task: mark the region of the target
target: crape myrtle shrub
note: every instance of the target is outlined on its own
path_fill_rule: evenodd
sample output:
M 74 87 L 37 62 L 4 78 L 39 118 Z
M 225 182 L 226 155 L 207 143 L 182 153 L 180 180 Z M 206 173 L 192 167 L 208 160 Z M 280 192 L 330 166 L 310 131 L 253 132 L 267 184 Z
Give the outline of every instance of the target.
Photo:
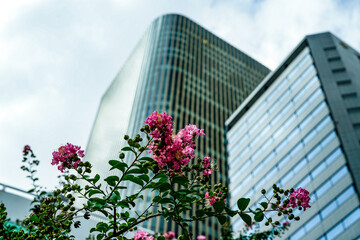
M 78 146 L 68 143 L 53 152 L 52 164 L 57 165 L 59 170 L 63 173 L 64 180 L 60 188 L 55 190 L 51 193 L 47 193 L 37 184 L 38 178 L 34 177 L 36 167 L 39 163 L 30 147 L 26 145 L 23 152 L 24 157 L 22 170 L 26 171 L 34 186 L 30 191 L 36 196 L 29 216 L 22 221 L 23 229 L 16 231 L 7 225 L 6 209 L 4 205 L 0 204 L 0 239 L 75 239 L 71 234 L 71 227 L 77 228 L 81 227 L 80 219 L 89 219 L 91 213 L 100 213 L 108 220 L 97 224 L 89 231 L 94 239 L 128 239 L 128 233 L 133 232 L 134 240 L 167 240 L 176 238 L 174 232 L 150 234 L 136 229 L 138 225 L 150 219 L 163 217 L 167 220 L 173 220 L 182 230 L 182 234 L 177 239 L 206 239 L 206 235 L 194 236 L 189 229 L 189 223 L 203 220 L 210 217 L 216 217 L 220 224 L 224 226 L 222 234 L 218 239 L 233 239 L 229 224 L 230 218 L 238 214 L 248 228 L 252 228 L 254 222 L 260 222 L 265 221 L 265 225 L 271 226 L 270 230 L 263 232 L 254 231 L 247 235 L 240 235 L 240 239 L 268 239 L 285 231 L 290 226 L 289 221 L 299 220 L 299 216 L 294 216 L 293 209 L 297 208 L 305 211 L 309 206 L 309 192 L 301 188 L 284 190 L 274 184 L 272 197 L 267 199 L 265 190 L 261 190 L 267 201 L 261 202 L 259 208 L 248 209 L 250 198 L 240 198 L 237 202 L 237 209 L 233 210 L 227 207 L 226 200 L 228 189 L 220 183 L 211 186 L 209 177 L 216 169 L 215 165 L 208 156 L 195 159 L 194 151 L 196 138 L 205 135 L 204 130 L 198 128 L 194 125 L 188 125 L 177 133 L 173 131 L 172 117 L 164 113 L 159 113 L 155 111 L 145 121 L 146 125 L 140 129 L 145 139 L 138 134 L 133 139 L 126 135 L 127 146 L 122 148 L 118 159 L 109 160 L 110 171 L 115 173 L 103 179 L 98 173 L 92 173 L 92 163 L 82 161 L 85 152 Z M 156 192 L 155 196 L 144 211 L 133 216 L 130 212 L 136 205 L 138 199 L 143 199 L 143 193 L 145 189 Z M 126 181 L 139 186 L 137 192 L 122 198 L 121 194 L 127 187 Z M 279 216 L 284 216 L 285 222 L 281 223 L 267 217 L 266 213 L 276 211 Z M 74 208 L 75 196 L 85 199 L 84 203 L 81 208 Z M 195 215 L 192 214 L 192 204 L 199 205 Z M 125 154 L 132 155 L 131 161 L 124 161 Z M 150 152 L 152 157 L 143 156 L 146 151 Z M 156 206 L 157 212 L 149 211 Z M 77 184 L 82 180 L 85 184 Z

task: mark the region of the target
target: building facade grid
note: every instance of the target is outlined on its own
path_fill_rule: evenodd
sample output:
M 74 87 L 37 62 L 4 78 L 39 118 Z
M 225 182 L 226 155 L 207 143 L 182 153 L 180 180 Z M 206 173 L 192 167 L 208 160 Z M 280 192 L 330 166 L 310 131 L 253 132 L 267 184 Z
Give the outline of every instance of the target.
M 319 72 L 319 64 L 314 59 L 312 49 L 303 41 L 284 64 L 276 71 L 268 76 L 249 98 L 231 117 L 227 122 L 228 130 L 227 136 L 229 157 L 228 157 L 231 198 L 230 205 L 235 209 L 237 199 L 241 197 L 250 197 L 255 200 L 249 204 L 254 208 L 261 202 L 266 200 L 260 193 L 262 188 L 268 191 L 270 198 L 273 182 L 285 188 L 294 187 L 305 187 L 311 192 L 312 209 L 304 212 L 296 211 L 301 217 L 301 223 L 295 221 L 283 237 L 291 239 L 301 239 L 306 236 L 313 239 L 344 239 L 358 237 L 358 232 L 353 231 L 360 226 L 359 203 L 358 193 L 352 171 L 349 167 L 349 161 L 338 132 L 338 128 L 328 101 L 323 84 L 324 80 Z M 232 222 L 233 230 L 237 231 L 242 228 L 243 223 L 241 219 L 235 217 Z M 345 98 L 353 98 L 354 94 L 349 93 Z M 263 224 L 259 224 L 261 230 L 267 229 Z

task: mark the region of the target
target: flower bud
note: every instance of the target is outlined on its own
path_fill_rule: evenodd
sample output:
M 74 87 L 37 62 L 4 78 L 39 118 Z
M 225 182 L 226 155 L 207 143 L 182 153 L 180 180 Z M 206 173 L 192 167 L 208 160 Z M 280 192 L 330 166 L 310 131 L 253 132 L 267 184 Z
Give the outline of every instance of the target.
M 76 221 L 74 224 L 74 226 L 75 228 L 79 228 L 81 224 L 80 221 Z

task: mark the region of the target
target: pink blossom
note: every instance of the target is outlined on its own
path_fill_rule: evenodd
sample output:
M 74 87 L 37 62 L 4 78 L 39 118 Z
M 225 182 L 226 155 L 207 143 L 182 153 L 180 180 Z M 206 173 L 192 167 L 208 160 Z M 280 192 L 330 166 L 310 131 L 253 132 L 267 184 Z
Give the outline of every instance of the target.
M 284 226 L 289 226 L 290 225 L 289 221 L 285 221 L 281 224 Z
M 29 145 L 25 145 L 23 151 L 23 155 L 25 156 L 29 155 L 28 154 L 31 150 L 30 146 Z
M 149 147 L 149 152 L 153 153 L 153 159 L 157 162 L 160 169 L 168 171 L 171 175 L 176 174 L 182 174 L 182 168 L 190 162 L 195 157 L 194 152 L 195 144 L 194 137 L 197 135 L 205 135 L 203 129 L 199 129 L 194 125 L 189 125 L 182 129 L 176 134 L 173 133 L 173 124 L 170 116 L 165 113 L 159 113 L 155 110 L 147 119 L 144 123 L 148 124 L 152 132 L 149 134 L 153 137 L 153 141 Z
M 204 168 L 208 168 L 211 164 L 210 163 L 210 157 L 206 156 L 205 158 L 204 156 L 204 161 L 203 166 Z
M 206 176 L 210 176 L 212 174 L 213 170 L 209 169 L 205 169 L 203 172 L 203 175 Z
M 58 151 L 55 151 L 52 153 L 53 157 L 51 165 L 59 165 L 58 168 L 62 173 L 66 168 L 74 167 L 76 169 L 81 161 L 82 160 L 79 159 L 84 157 L 84 151 L 80 149 L 82 148 L 79 146 L 73 145 L 69 143 L 67 143 L 67 144 L 58 148 Z
M 310 200 L 309 193 L 307 190 L 300 187 L 301 188 L 296 189 L 293 193 L 290 194 L 289 199 L 290 202 L 287 204 L 286 208 L 290 208 L 303 207 L 305 212 L 306 208 L 310 208 L 309 202 Z
M 210 205 L 212 206 L 215 202 L 219 201 L 220 198 L 222 194 L 221 190 L 219 193 L 212 193 L 214 194 L 210 196 L 209 192 L 206 192 L 205 195 L 205 199 L 207 199 L 208 200 Z M 225 198 L 223 201 L 226 202 Z
M 166 240 L 171 240 L 175 239 L 175 233 L 171 231 L 167 231 L 169 232 L 163 234 L 163 236 L 164 236 Z
M 136 231 L 134 235 L 134 240 L 152 240 L 154 239 L 153 236 L 148 236 L 148 233 L 143 231 L 139 231 L 141 230 L 137 231 Z
M 146 119 L 145 123 L 149 125 L 150 128 L 154 128 L 154 130 L 152 133 L 153 135 L 157 135 L 153 137 L 155 138 L 159 138 L 160 137 L 159 134 L 164 133 L 165 138 L 166 137 L 169 137 L 172 133 L 173 132 L 172 125 L 172 120 L 171 122 L 172 117 L 164 112 L 165 113 L 159 113 L 156 111 L 155 111 Z
M 206 240 L 206 236 L 202 235 L 198 235 L 200 236 L 197 236 L 197 240 Z
M 206 156 L 205 158 L 204 156 L 203 168 L 204 166 L 203 175 L 206 176 L 210 176 L 212 174 L 213 170 L 211 168 L 210 157 Z

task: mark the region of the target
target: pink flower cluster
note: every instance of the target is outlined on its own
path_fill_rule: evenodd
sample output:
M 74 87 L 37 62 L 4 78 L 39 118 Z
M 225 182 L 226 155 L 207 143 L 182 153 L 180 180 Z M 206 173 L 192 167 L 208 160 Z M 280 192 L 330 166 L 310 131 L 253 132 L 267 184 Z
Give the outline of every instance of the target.
M 205 199 L 207 199 L 208 200 L 210 205 L 212 206 L 213 204 L 219 200 L 222 194 L 221 190 L 219 193 L 214 193 L 214 194 L 210 196 L 209 192 L 206 192 L 205 195 Z M 225 202 L 226 202 L 226 199 L 222 200 Z
M 290 194 L 289 199 L 290 202 L 287 204 L 286 208 L 290 208 L 303 207 L 305 212 L 306 208 L 310 208 L 309 202 L 310 200 L 309 193 L 307 190 L 300 187 L 301 188 L 296 189 L 293 193 Z
M 134 235 L 134 240 L 152 240 L 154 239 L 153 236 L 148 236 L 148 233 L 140 230 L 138 231 L 136 231 Z
M 289 221 L 285 221 L 281 224 L 284 226 L 290 226 L 290 222 Z
M 203 129 L 199 129 L 194 125 L 189 125 L 182 129 L 175 135 L 173 132 L 172 117 L 164 113 L 159 113 L 156 111 L 149 116 L 145 122 L 149 126 L 152 131 L 151 134 L 154 140 L 149 146 L 150 150 L 149 152 L 153 153 L 153 157 L 157 162 L 160 169 L 164 169 L 170 172 L 170 174 L 182 174 L 182 168 L 190 162 L 190 160 L 194 158 L 194 152 L 195 144 L 194 137 L 197 135 L 205 135 Z
M 205 176 L 209 176 L 211 175 L 213 171 L 211 167 L 210 159 L 211 158 L 207 156 L 207 157 L 204 158 L 203 168 L 204 166 L 203 175 Z
M 31 150 L 30 146 L 29 145 L 25 145 L 23 151 L 23 155 L 25 156 L 29 155 L 28 154 Z
M 150 126 L 149 127 L 154 129 L 151 133 L 155 140 L 156 139 L 160 139 L 164 136 L 166 140 L 170 140 L 168 139 L 173 133 L 172 117 L 166 113 L 159 113 L 155 111 L 146 119 L 145 123 Z
M 163 234 L 163 238 L 164 236 L 166 240 L 172 240 L 176 238 L 175 235 L 175 233 L 171 231 L 167 231 L 169 232 Z
M 197 240 L 206 240 L 206 236 L 202 235 L 198 235 L 200 236 L 197 236 Z
M 52 153 L 53 157 L 51 165 L 59 165 L 58 168 L 62 173 L 66 168 L 73 166 L 75 169 L 81 161 L 80 158 L 84 157 L 84 151 L 80 149 L 82 148 L 79 146 L 73 145 L 69 143 L 67 143 L 67 144 L 58 148 L 58 151 L 55 151 Z

